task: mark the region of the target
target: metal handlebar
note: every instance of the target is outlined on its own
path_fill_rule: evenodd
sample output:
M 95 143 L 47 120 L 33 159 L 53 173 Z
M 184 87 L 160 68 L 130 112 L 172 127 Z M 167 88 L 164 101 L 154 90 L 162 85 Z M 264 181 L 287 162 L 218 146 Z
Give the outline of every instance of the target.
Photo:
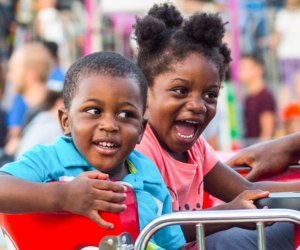
M 155 232 L 164 227 L 176 224 L 184 225 L 191 224 L 197 225 L 196 229 L 198 245 L 198 249 L 204 249 L 204 228 L 202 224 L 248 222 L 256 222 L 257 226 L 258 240 L 258 248 L 261 250 L 265 250 L 264 227 L 263 222 L 287 221 L 300 224 L 300 212 L 295 210 L 287 209 L 246 209 L 242 210 L 209 210 L 185 212 L 177 212 L 170 214 L 160 216 L 148 224 L 140 233 L 135 243 L 135 250 L 142 250 L 146 249 L 146 246 L 151 237 Z

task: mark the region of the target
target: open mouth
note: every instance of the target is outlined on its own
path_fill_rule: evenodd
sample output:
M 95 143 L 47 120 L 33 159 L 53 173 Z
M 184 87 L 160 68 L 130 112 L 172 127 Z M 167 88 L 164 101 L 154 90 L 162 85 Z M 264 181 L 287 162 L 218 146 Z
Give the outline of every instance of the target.
M 112 154 L 116 152 L 120 147 L 120 145 L 114 142 L 110 141 L 100 140 L 102 141 L 94 141 L 93 143 L 97 148 L 99 152 L 99 153 L 104 154 Z
M 177 121 L 175 125 L 176 133 L 177 137 L 181 139 L 188 140 L 193 139 L 196 134 L 199 124 L 199 122 L 190 120 L 184 120 L 180 121 Z
M 102 148 L 107 149 L 113 149 L 118 148 L 118 145 L 114 143 L 110 142 L 100 141 L 102 142 L 95 143 L 96 145 Z

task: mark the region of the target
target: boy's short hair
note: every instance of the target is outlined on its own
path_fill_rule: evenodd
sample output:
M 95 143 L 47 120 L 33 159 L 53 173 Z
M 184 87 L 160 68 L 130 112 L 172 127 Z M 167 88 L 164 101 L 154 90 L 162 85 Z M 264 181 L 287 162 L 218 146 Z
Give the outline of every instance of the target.
M 146 108 L 147 88 L 147 81 L 144 75 L 137 65 L 128 59 L 117 53 L 108 51 L 104 51 L 102 52 L 96 52 L 81 58 L 70 67 L 66 74 L 64 82 L 63 92 L 63 96 L 65 107 L 69 108 L 72 100 L 78 88 L 78 86 L 83 79 L 93 75 L 100 74 L 115 77 L 125 77 L 134 78 L 138 83 L 142 98 L 143 108 L 144 112 Z

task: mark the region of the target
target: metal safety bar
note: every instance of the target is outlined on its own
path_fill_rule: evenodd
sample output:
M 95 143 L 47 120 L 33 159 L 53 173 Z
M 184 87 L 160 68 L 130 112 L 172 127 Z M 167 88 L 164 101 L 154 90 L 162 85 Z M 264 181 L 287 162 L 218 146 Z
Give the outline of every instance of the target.
M 203 224 L 226 223 L 251 222 L 256 222 L 258 239 L 258 249 L 263 250 L 265 249 L 264 222 L 271 222 L 286 221 L 300 224 L 300 212 L 295 210 L 287 209 L 245 209 L 243 210 L 209 210 L 185 212 L 177 212 L 170 214 L 160 216 L 148 224 L 140 233 L 135 243 L 135 250 L 144 250 L 149 240 L 155 232 L 164 227 L 177 224 L 182 225 L 195 224 L 196 228 L 196 233 L 198 244 L 198 250 L 205 250 L 204 237 L 204 229 Z

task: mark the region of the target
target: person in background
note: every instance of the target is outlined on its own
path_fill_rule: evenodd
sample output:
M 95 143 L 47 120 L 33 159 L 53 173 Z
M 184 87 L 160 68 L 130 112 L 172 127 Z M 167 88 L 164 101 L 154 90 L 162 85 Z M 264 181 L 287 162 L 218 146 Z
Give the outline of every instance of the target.
M 23 130 L 21 136 L 19 146 L 14 156 L 14 159 L 18 159 L 21 155 L 32 147 L 39 144 L 48 145 L 54 143 L 54 142 L 58 136 L 62 135 L 62 130 L 60 126 L 59 120 L 58 113 L 59 108 L 63 107 L 62 90 L 58 90 L 56 84 L 52 90 L 51 87 L 52 87 L 48 82 L 48 88 L 47 95 L 45 101 L 41 104 L 40 111 L 26 126 Z M 63 86 L 61 84 L 61 89 Z
M 243 55 L 240 60 L 239 69 L 239 80 L 245 87 L 246 92 L 243 106 L 244 120 L 244 146 L 248 146 L 256 142 L 266 140 L 273 138 L 276 130 L 276 102 L 274 97 L 264 80 L 264 69 L 262 63 L 256 57 L 249 55 Z
M 47 145 L 51 144 L 55 141 L 58 136 L 62 135 L 62 131 L 59 123 L 58 114 L 58 109 L 63 106 L 62 91 L 64 82 L 65 74 L 61 68 L 59 63 L 58 52 L 58 45 L 54 42 L 44 41 L 42 42 L 52 55 L 54 63 L 51 71 L 47 81 L 47 91 L 46 98 L 40 106 L 40 111 L 24 128 L 22 132 L 18 149 L 14 156 L 14 159 L 18 159 L 23 153 L 32 147 L 36 145 L 41 144 Z
M 40 42 L 29 42 L 16 49 L 11 56 L 8 65 L 7 80 L 12 84 L 16 94 L 15 98 L 8 113 L 8 132 L 7 141 L 3 150 L 9 155 L 14 155 L 17 150 L 22 130 L 39 111 L 39 106 L 42 104 L 46 97 L 47 91 L 47 80 L 53 64 L 52 58 L 47 48 Z
M 300 132 L 287 135 L 277 138 L 263 142 L 255 144 L 249 147 L 243 149 L 230 158 L 226 163 L 231 166 L 241 166 L 243 165 L 248 166 L 252 169 L 246 177 L 249 181 L 255 181 L 263 177 L 268 177 L 282 172 L 288 168 L 292 164 L 298 164 L 300 159 Z
M 34 7 L 36 14 L 34 21 L 34 30 L 37 38 L 44 41 L 53 42 L 57 44 L 58 48 L 58 57 L 60 61 L 60 66 L 65 70 L 70 66 L 72 59 L 70 44 L 72 38 L 68 36 L 68 30 L 66 27 L 67 23 L 63 19 L 60 11 L 58 10 L 57 6 L 58 0 L 35 0 L 34 3 Z
M 58 47 L 57 43 L 50 41 L 43 41 L 43 44 L 48 48 L 51 55 L 52 55 L 54 64 L 53 65 L 50 73 L 48 77 L 48 86 L 51 86 L 50 89 L 60 91 L 62 90 L 62 88 L 65 76 L 65 72 L 64 71 L 60 65 L 60 60 L 58 54 Z
M 98 224 L 107 228 L 113 228 L 112 224 L 104 221 L 98 211 L 114 210 L 116 212 L 126 209 L 123 204 L 116 204 L 124 199 L 125 186 L 106 179 L 129 183 L 135 191 L 137 202 L 140 231 L 151 221 L 160 215 L 172 212 L 171 203 L 171 197 L 156 166 L 146 157 L 134 149 L 135 145 L 141 141 L 146 122 L 143 116 L 146 108 L 147 86 L 147 81 L 141 70 L 133 62 L 114 52 L 96 52 L 80 59 L 71 66 L 66 75 L 63 92 L 64 107 L 59 110 L 59 117 L 64 136 L 58 138 L 53 145 L 39 145 L 23 154 L 20 159 L 1 168 L 0 179 L 0 213 L 22 213 L 35 212 L 66 211 L 87 216 Z M 179 249 L 186 243 L 179 224 L 162 229 L 152 237 L 150 249 L 158 249 L 157 245 L 165 249 Z M 62 183 L 50 181 L 56 181 L 65 176 L 75 176 L 73 180 Z M 108 206 L 107 202 L 114 202 Z
M 277 13 L 275 17 L 274 32 L 271 36 L 270 42 L 271 48 L 274 52 L 278 60 L 278 68 L 280 76 L 280 86 L 278 100 L 280 111 L 293 97 L 295 89 L 293 83 L 293 79 L 296 72 L 300 70 L 300 34 L 299 30 L 300 24 L 300 0 L 284 0 L 284 7 L 280 9 Z

